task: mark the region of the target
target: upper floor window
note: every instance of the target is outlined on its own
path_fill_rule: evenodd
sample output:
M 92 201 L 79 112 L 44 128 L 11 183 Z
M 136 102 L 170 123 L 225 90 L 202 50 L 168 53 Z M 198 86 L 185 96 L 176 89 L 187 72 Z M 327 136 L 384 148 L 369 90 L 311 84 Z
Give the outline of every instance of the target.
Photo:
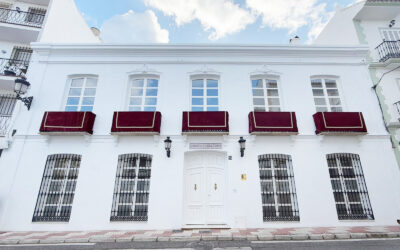
M 129 111 L 155 111 L 157 106 L 158 86 L 159 80 L 154 78 L 136 78 L 131 80 L 130 91 L 129 103 L 128 107 Z
M 277 80 L 269 79 L 253 79 L 252 82 L 253 105 L 255 111 L 281 111 L 278 84 Z
M 337 153 L 335 154 L 328 154 L 327 159 L 329 170 L 329 172 L 339 221 L 340 220 L 370 219 L 374 219 L 372 208 L 369 199 L 368 193 L 360 160 L 359 155 L 346 153 Z
M 396 41 L 400 40 L 400 29 L 391 28 L 389 29 L 381 29 L 381 35 L 383 40 L 388 41 Z
M 328 78 L 324 79 L 325 78 L 320 78 L 316 79 L 312 79 L 311 82 L 314 99 L 315 106 L 317 112 L 324 112 L 328 111 L 337 112 L 342 112 L 342 103 L 338 87 L 337 80 Z
M 69 90 L 65 108 L 65 111 L 92 111 L 94 103 L 96 92 L 97 82 L 97 78 L 91 77 L 77 77 L 71 79 L 70 88 Z
M 71 212 L 79 170 L 81 159 L 81 155 L 69 154 L 56 154 L 48 156 L 38 197 L 32 221 L 69 221 Z
M 203 78 L 201 79 L 197 78 L 192 80 L 191 99 L 191 111 L 219 111 L 219 90 L 218 85 L 219 83 L 217 79 Z

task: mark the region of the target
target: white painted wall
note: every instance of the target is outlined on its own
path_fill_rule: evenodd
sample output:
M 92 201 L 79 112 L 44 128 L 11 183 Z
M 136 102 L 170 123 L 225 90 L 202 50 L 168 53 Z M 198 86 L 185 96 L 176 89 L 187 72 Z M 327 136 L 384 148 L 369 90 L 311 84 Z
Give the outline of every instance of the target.
M 301 46 L 274 47 L 252 46 L 208 46 L 171 45 L 133 46 L 86 46 L 61 45 L 50 50 L 36 45 L 37 52 L 29 76 L 32 86 L 30 93 L 35 99 L 30 112 L 22 108 L 16 122 L 17 133 L 10 149 L 4 151 L 0 161 L 0 227 L 4 230 L 78 230 L 101 229 L 168 229 L 181 227 L 183 211 L 183 171 L 184 153 L 188 151 L 190 142 L 222 142 L 222 150 L 234 158 L 227 163 L 228 184 L 227 193 L 227 224 L 232 227 L 265 227 L 395 225 L 398 218 L 400 192 L 399 175 L 388 134 L 384 128 L 376 98 L 372 90 L 367 67 L 362 61 L 366 52 L 365 48 L 340 49 L 336 48 L 316 48 Z M 109 134 L 113 112 L 126 109 L 128 72 L 142 69 L 144 65 L 160 73 L 158 109 L 163 114 L 160 138 L 141 136 L 120 136 L 118 140 Z M 69 223 L 31 223 L 32 218 L 47 156 L 55 153 L 74 153 L 83 155 L 71 217 Z M 125 153 L 145 153 L 153 155 L 148 222 L 109 222 L 118 156 Z M 99 79 L 94 109 L 96 119 L 93 136 L 40 136 L 38 132 L 44 112 L 62 110 L 67 89 L 67 79 L 70 74 L 97 74 Z M 249 136 L 247 115 L 252 109 L 250 73 L 258 70 L 264 66 L 280 74 L 281 101 L 285 111 L 296 111 L 300 134 L 296 136 Z M 294 172 L 301 222 L 263 222 L 257 156 L 268 153 L 279 153 L 292 155 Z M 230 111 L 230 136 L 218 136 L 181 136 L 182 111 L 188 110 L 190 105 L 190 72 L 201 70 L 204 65 L 220 73 L 220 110 Z M 338 152 L 355 153 L 360 155 L 375 219 L 374 221 L 338 221 L 325 155 Z M 335 75 L 339 77 L 346 111 L 361 111 L 364 115 L 369 134 L 364 136 L 316 136 L 312 116 L 315 112 L 310 81 L 311 75 Z M 163 140 L 170 135 L 173 142 L 171 158 L 166 157 Z M 247 140 L 245 156 L 240 158 L 238 139 L 243 135 Z M 241 174 L 247 174 L 247 181 L 241 181 Z

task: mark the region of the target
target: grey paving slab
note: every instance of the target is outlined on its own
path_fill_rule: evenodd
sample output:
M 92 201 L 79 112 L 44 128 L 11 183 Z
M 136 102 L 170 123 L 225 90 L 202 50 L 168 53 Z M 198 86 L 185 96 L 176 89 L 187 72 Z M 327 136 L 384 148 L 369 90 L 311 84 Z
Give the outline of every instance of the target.
M 291 239 L 291 235 L 274 235 L 274 240 L 282 241 L 286 241 Z
M 362 239 L 367 238 L 367 234 L 365 233 L 350 233 L 350 237 L 353 239 Z
M 335 238 L 338 239 L 350 239 L 350 234 L 348 233 L 341 233 L 339 234 L 338 232 L 336 235 L 335 233 Z

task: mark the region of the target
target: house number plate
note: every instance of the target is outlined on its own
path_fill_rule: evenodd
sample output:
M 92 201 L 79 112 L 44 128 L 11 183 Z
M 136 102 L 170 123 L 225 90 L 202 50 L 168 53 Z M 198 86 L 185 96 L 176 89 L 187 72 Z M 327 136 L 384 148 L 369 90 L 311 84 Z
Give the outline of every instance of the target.
M 222 143 L 190 143 L 189 146 L 190 149 L 208 149 L 212 150 L 213 149 L 222 149 Z

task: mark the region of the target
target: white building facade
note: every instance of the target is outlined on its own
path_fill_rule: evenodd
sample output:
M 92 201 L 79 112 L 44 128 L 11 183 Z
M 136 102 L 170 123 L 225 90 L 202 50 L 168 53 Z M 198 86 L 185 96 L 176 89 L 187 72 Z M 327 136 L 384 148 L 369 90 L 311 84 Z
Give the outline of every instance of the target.
M 315 44 L 322 45 L 365 45 L 369 47 L 369 52 L 367 58 L 370 73 L 376 93 L 379 99 L 386 126 L 391 135 L 391 137 L 398 164 L 400 165 L 400 152 L 399 148 L 400 136 L 400 67 L 400 1 L 374 0 L 360 1 L 360 2 L 345 8 L 338 9 L 335 15 L 327 25 L 315 41 Z
M 1 156 L 0 225 L 1 230 L 172 229 L 198 227 L 260 228 L 277 227 L 396 225 L 399 218 L 399 173 L 388 133 L 381 118 L 378 102 L 373 91 L 365 59 L 368 48 L 359 46 L 337 47 L 327 46 L 163 45 L 53 44 L 37 43 L 32 45 L 37 57 L 31 68 L 29 79 L 32 85 L 29 93 L 35 100 L 30 110 L 23 109 L 15 121 L 13 143 Z M 168 137 L 172 141 L 168 158 L 165 141 Z M 240 137 L 246 140 L 241 156 Z

